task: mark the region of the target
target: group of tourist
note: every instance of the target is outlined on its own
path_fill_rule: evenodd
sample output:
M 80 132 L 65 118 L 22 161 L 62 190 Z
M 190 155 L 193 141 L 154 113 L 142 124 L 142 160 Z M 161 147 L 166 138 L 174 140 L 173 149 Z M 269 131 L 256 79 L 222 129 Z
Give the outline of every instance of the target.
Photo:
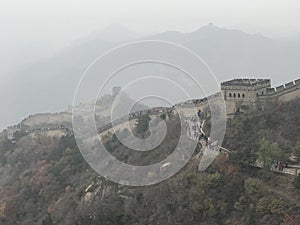
M 274 166 L 275 168 L 276 169 L 280 171 L 283 171 L 283 169 L 288 167 L 288 164 L 287 163 L 283 163 L 279 161 L 277 161 Z
M 199 141 L 204 140 L 205 142 L 205 146 L 210 150 L 219 150 L 219 146 L 208 137 L 207 136 L 203 130 L 205 120 L 203 120 L 203 114 L 201 110 L 199 109 L 197 113 L 197 116 L 187 117 L 186 120 L 186 125 L 188 129 L 188 136 L 189 136 L 193 139 Z M 197 117 L 198 115 L 198 119 Z M 202 124 L 201 122 L 202 120 Z

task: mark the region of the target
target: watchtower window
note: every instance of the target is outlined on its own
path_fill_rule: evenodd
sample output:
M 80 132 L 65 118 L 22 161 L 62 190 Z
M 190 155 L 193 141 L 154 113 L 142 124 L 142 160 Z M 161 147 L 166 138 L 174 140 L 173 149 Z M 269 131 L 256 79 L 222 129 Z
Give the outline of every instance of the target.
M 264 95 L 264 92 L 262 90 L 262 95 Z
M 229 93 L 229 97 L 232 97 L 232 93 Z
M 236 96 L 235 92 L 233 95 L 234 99 Z
M 240 98 L 240 94 L 238 92 L 238 98 Z
M 242 97 L 245 98 L 245 94 L 243 92 Z

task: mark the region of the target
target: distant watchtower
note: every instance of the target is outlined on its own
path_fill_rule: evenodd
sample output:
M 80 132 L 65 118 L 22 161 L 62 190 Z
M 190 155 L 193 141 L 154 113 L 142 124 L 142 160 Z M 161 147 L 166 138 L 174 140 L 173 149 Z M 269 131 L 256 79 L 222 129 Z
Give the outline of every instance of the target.
M 112 95 L 115 97 L 116 96 L 121 92 L 122 88 L 120 86 L 116 86 L 114 87 L 113 87 L 112 91 Z
M 267 91 L 268 90 L 266 89 L 271 87 L 271 83 L 270 79 L 235 79 L 221 83 L 221 90 L 225 101 L 232 101 L 237 102 L 252 103 L 256 102 L 259 97 L 262 96 L 266 95 Z

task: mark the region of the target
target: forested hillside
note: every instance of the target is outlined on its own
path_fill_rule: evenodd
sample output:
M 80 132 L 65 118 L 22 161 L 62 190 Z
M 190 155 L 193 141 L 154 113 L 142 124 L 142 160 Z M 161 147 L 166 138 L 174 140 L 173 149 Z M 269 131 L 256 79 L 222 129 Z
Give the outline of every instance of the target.
M 257 168 L 250 165 L 258 159 L 264 159 L 268 162 L 275 160 L 288 161 L 291 154 L 299 157 L 300 114 L 300 99 L 286 103 L 271 103 L 265 107 L 264 111 L 240 113 L 228 120 L 226 135 L 223 146 L 234 151 L 228 156 L 224 154 L 220 154 L 204 174 L 197 171 L 199 161 L 198 157 L 193 157 L 186 167 L 170 179 L 159 184 L 147 187 L 134 187 L 124 186 L 112 183 L 97 175 L 87 164 L 82 157 L 77 147 L 72 132 L 61 137 L 51 136 L 42 131 L 32 133 L 18 132 L 15 143 L 10 142 L 3 132 L 0 137 L 0 224 L 7 225 L 31 225 L 35 224 L 48 225 L 56 224 L 77 225 L 135 225 L 144 224 L 155 225 L 159 224 L 182 225 L 206 225 L 221 224 L 240 225 L 245 224 L 300 225 L 300 181 L 294 176 L 273 172 L 268 169 L 268 164 L 263 168 Z M 179 125 L 177 118 L 171 118 L 168 122 L 168 128 L 174 131 L 167 135 L 166 139 L 162 145 L 148 156 L 136 155 L 132 158 L 128 157 L 125 148 L 119 143 L 114 135 L 106 137 L 106 143 L 113 155 L 133 164 L 144 163 L 139 160 L 143 159 L 148 163 L 155 157 L 164 157 L 177 142 Z M 271 149 L 265 158 L 263 153 L 264 149 Z

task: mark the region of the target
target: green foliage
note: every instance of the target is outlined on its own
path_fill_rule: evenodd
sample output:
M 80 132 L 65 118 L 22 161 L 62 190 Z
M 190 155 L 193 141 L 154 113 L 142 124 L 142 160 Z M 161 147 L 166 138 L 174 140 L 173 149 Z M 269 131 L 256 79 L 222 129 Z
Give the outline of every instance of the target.
M 300 157 L 300 142 L 297 142 L 296 147 L 295 145 L 294 152 L 295 156 Z
M 204 178 L 200 180 L 198 180 L 196 186 L 195 185 L 195 190 L 194 194 L 200 196 L 207 190 L 212 189 L 210 188 L 216 187 L 220 185 L 222 180 L 221 179 L 221 174 L 217 173 L 213 173 L 208 175 Z
M 59 183 L 60 182 L 61 184 L 65 183 L 65 181 L 66 177 L 64 173 L 62 172 L 66 165 L 63 164 L 65 163 L 57 163 L 54 167 L 49 170 L 49 172 L 55 176 Z
M 277 196 L 270 192 L 268 188 L 264 186 L 264 183 L 260 180 L 256 178 L 248 178 L 245 182 L 244 186 L 245 192 L 245 194 L 240 197 L 238 202 L 235 203 L 235 208 L 239 210 L 244 210 L 245 207 L 250 203 L 254 205 L 255 205 L 256 211 L 257 213 L 265 215 L 265 214 L 274 215 L 278 215 L 283 213 L 285 209 L 285 204 L 283 199 L 277 197 Z
M 76 141 L 74 135 L 70 134 L 68 134 L 66 135 L 61 137 L 60 146 L 61 149 L 68 149 L 66 148 L 75 149 L 77 146 Z
M 95 224 L 104 225 L 121 225 L 134 224 L 130 215 L 126 214 L 124 211 L 124 202 L 119 198 L 115 196 L 110 196 L 108 201 L 108 198 L 104 201 L 95 202 L 95 204 L 88 206 L 90 207 L 85 206 L 82 210 L 77 213 L 75 224 L 78 225 L 91 225 Z
M 105 143 L 104 144 L 107 150 L 112 153 L 113 152 L 121 145 L 121 142 L 119 141 L 117 136 L 115 135 L 117 134 L 113 134 L 110 139 L 107 139 L 109 140 Z
M 56 148 L 54 149 L 48 153 L 48 154 L 46 158 L 49 161 L 58 161 L 63 155 L 63 151 L 65 150 L 60 148 Z
M 256 198 L 260 195 L 261 191 L 260 184 L 258 180 L 254 178 L 247 178 L 249 179 L 245 180 L 244 189 L 245 187 L 245 193 L 249 196 L 250 196 L 255 199 Z
M 209 174 L 206 179 L 205 182 L 204 186 L 206 187 L 204 188 L 211 188 L 219 185 L 221 181 L 221 174 L 217 173 L 213 173 L 215 174 Z
M 245 197 L 246 196 L 241 196 L 234 204 L 234 208 L 239 211 L 243 211 L 246 207 L 247 201 Z
M 199 178 L 195 180 L 196 184 L 194 184 L 192 188 L 190 193 L 192 198 L 191 202 L 190 207 L 193 213 L 197 214 L 201 218 L 208 218 L 212 219 L 223 218 L 226 214 L 229 209 L 228 204 L 231 200 L 235 198 L 235 196 L 228 193 L 231 190 L 224 186 L 224 178 L 221 174 L 217 173 L 213 173 Z M 225 191 L 228 195 L 224 194 Z
M 15 132 L 14 131 L 14 135 L 15 141 L 18 141 L 23 137 L 27 135 L 27 132 L 24 130 L 20 130 Z
M 274 143 L 272 143 L 265 139 L 260 140 L 260 144 L 258 156 L 259 160 L 263 163 L 263 167 L 267 169 L 270 169 L 272 165 L 275 160 L 281 160 L 282 158 L 282 153 L 280 150 L 278 145 Z
M 202 205 L 198 202 L 197 201 L 192 203 L 191 209 L 194 213 L 198 213 L 199 212 L 203 209 Z
M 290 191 L 290 185 L 283 186 L 290 178 L 272 172 L 273 176 L 269 183 L 262 179 L 261 173 L 266 171 L 251 167 L 241 167 L 236 175 L 225 173 L 212 165 L 204 174 L 197 171 L 199 159 L 193 158 L 182 171 L 166 181 L 159 184 L 140 188 L 114 184 L 100 177 L 87 166 L 78 149 L 73 135 L 64 136 L 59 141 L 45 135 L 40 139 L 28 137 L 24 137 L 19 143 L 13 144 L 2 137 L 0 143 L 1 161 L 3 156 L 7 156 L 10 160 L 17 159 L 16 164 L 9 162 L 12 166 L 0 165 L 2 170 L 12 178 L 3 187 L 1 198 L 8 199 L 7 206 L 5 213 L 9 210 L 19 217 L 15 220 L 11 219 L 11 223 L 5 222 L 5 224 L 15 224 L 19 221 L 24 221 L 28 224 L 40 223 L 44 225 L 59 224 L 79 224 L 83 225 L 102 224 L 108 225 L 151 224 L 251 224 L 283 224 L 283 219 L 286 214 L 293 215 L 299 215 L 299 197 L 296 191 Z M 299 112 L 291 105 L 279 110 L 277 106 L 273 109 L 273 113 L 247 115 L 242 112 L 228 123 L 228 130 L 225 142 L 228 148 L 237 151 L 230 156 L 230 161 L 248 164 L 254 163 L 257 157 L 264 158 L 267 164 L 278 157 L 277 152 L 279 145 L 283 152 L 286 145 L 290 151 L 297 150 L 299 135 L 296 135 Z M 156 154 L 160 156 L 174 147 L 178 142 L 176 134 L 180 125 L 173 126 L 178 118 L 173 115 L 173 120 L 168 120 L 166 124 L 172 128 L 167 137 L 167 141 L 160 146 Z M 105 139 L 105 143 L 112 152 L 121 159 L 127 157 L 126 148 L 122 146 L 115 135 L 109 134 Z M 138 118 L 142 121 L 139 125 L 141 132 L 147 133 L 149 118 Z M 129 162 L 145 162 L 145 157 L 156 158 L 142 155 L 135 159 L 129 158 Z M 300 180 L 299 175 L 294 182 L 294 186 L 300 190 Z M 13 165 L 20 170 L 14 173 L 10 172 Z M 128 131 L 124 130 L 120 134 L 126 137 Z M 86 192 L 85 190 L 91 183 L 92 187 Z M 66 187 L 70 185 L 72 189 L 67 192 Z M 220 160 L 225 168 L 225 162 Z M 49 209 L 49 215 L 44 213 Z M 7 218 L 14 218 L 8 214 Z M 26 158 L 26 163 L 21 163 Z M 45 157 L 47 162 L 42 162 Z M 286 119 L 291 118 L 292 122 Z M 274 145 L 275 140 L 278 145 Z
M 267 196 L 269 197 L 265 197 L 261 198 L 258 200 L 256 208 L 257 212 L 264 214 L 282 214 L 284 210 L 283 200 L 281 199 L 279 199 L 273 196 Z
M 293 183 L 294 187 L 300 190 L 300 175 L 299 175 L 294 179 Z
M 54 148 L 53 150 L 49 152 L 46 158 L 47 160 L 55 163 L 53 167 L 48 171 L 55 176 L 58 182 L 62 185 L 66 185 L 70 175 L 78 173 L 79 171 L 87 168 L 87 164 L 85 161 L 76 144 L 75 137 L 70 134 L 61 137 L 58 147 Z
M 160 117 L 163 121 L 164 120 L 166 119 L 166 114 L 164 113 L 165 114 L 161 114 Z
M 227 128 L 223 145 L 229 149 L 233 149 L 237 154 L 231 156 L 231 160 L 236 162 L 243 163 L 253 162 L 255 158 L 255 153 L 258 157 L 261 145 L 260 140 L 264 139 L 269 141 L 271 143 L 277 143 L 282 153 L 284 153 L 283 158 L 280 158 L 281 162 L 287 160 L 287 156 L 296 152 L 298 148 L 294 148 L 297 144 L 299 138 L 297 134 L 299 133 L 300 125 L 298 121 L 300 121 L 300 116 L 299 112 L 300 102 L 299 100 L 293 100 L 285 103 L 271 102 L 265 105 L 265 110 L 260 112 L 256 111 L 249 111 L 240 114 L 231 119 L 227 119 Z
M 0 153 L 2 154 L 6 152 L 7 151 L 13 150 L 15 146 L 16 145 L 12 144 L 12 142 L 6 138 L 4 140 L 0 142 Z
M 138 119 L 136 129 L 137 134 L 139 134 L 143 137 L 145 136 L 144 134 L 149 128 L 149 122 L 151 119 L 148 114 L 147 114 L 140 116 Z
M 252 148 L 243 147 L 239 150 L 237 150 L 229 154 L 229 160 L 230 162 L 239 163 L 246 165 L 252 165 L 256 162 L 257 158 L 257 154 L 255 152 Z
M 47 213 L 45 217 L 42 222 L 42 225 L 53 225 L 52 218 L 51 220 L 51 215 Z
M 66 135 L 61 137 L 59 144 L 59 146 L 55 148 L 51 151 L 48 154 L 46 158 L 49 161 L 59 161 L 63 156 L 64 152 L 68 149 L 77 149 L 76 141 L 74 136 L 70 134 L 68 134 Z
M 5 154 L 8 151 L 12 151 L 15 147 L 15 145 L 9 140 L 5 137 L 4 140 L 0 141 L 0 165 L 3 165 L 7 163 L 8 161 L 8 160 Z

